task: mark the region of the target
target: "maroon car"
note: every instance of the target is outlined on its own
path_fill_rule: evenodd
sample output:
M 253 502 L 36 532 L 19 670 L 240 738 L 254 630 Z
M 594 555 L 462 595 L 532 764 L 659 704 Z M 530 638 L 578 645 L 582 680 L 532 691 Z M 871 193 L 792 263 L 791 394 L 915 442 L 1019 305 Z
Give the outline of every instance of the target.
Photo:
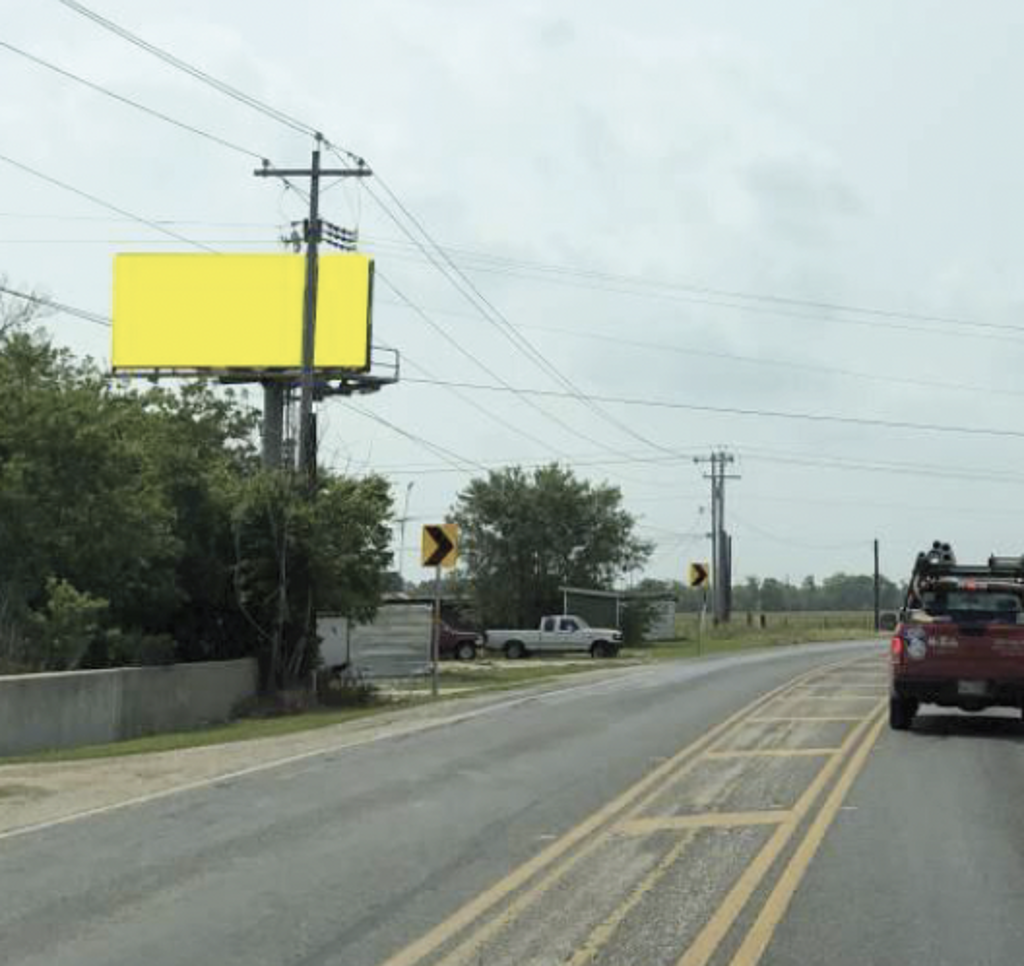
M 474 632 L 457 629 L 442 621 L 440 629 L 439 644 L 439 658 L 444 659 L 453 659 L 463 661 L 471 661 L 475 660 L 481 641 L 481 636 Z
M 891 614 L 889 624 L 896 624 L 891 650 L 890 727 L 899 730 L 909 729 L 922 702 L 976 712 L 996 705 L 1024 709 L 1024 557 L 991 557 L 985 565 L 959 565 L 949 545 L 936 542 L 930 551 L 919 554 L 910 580 L 905 603 L 898 619 Z

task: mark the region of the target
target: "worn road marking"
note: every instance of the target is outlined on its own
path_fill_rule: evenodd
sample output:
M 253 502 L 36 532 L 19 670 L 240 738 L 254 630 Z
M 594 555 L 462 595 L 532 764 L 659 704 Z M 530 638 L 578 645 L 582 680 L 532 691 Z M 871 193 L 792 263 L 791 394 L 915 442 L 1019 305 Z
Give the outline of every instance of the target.
M 749 722 L 759 723 L 780 722 L 861 722 L 867 719 L 860 716 L 829 715 L 817 716 L 804 715 L 798 716 L 770 715 L 772 716 L 760 716 L 748 718 Z
M 721 942 L 758 886 L 796 831 L 800 823 L 840 766 L 848 751 L 860 741 L 875 716 L 880 716 L 883 705 L 880 701 L 876 712 L 870 717 L 862 719 L 859 725 L 851 731 L 843 743 L 842 750 L 827 761 L 792 808 L 790 819 L 778 827 L 761 850 L 740 876 L 716 911 L 678 962 L 678 966 L 705 966 L 717 950 Z M 868 739 L 873 743 L 872 731 Z
M 756 966 L 787 910 L 790 902 L 821 843 L 853 783 L 862 770 L 870 753 L 880 734 L 885 722 L 883 717 L 879 717 L 865 740 L 856 750 L 812 822 L 808 831 L 785 868 L 732 961 L 731 966 Z
M 568 962 L 568 966 L 583 966 L 594 958 L 607 943 L 626 917 L 657 885 L 679 859 L 692 841 L 693 833 L 689 832 L 679 840 L 633 890 L 627 899 L 606 919 L 595 927 L 589 936 Z
M 707 828 L 724 828 L 779 824 L 790 818 L 790 811 L 786 809 L 765 809 L 761 810 L 738 812 L 707 812 L 683 815 L 638 818 L 625 821 L 616 826 L 616 831 L 629 835 L 645 835 L 661 831 Z
M 511 894 L 527 885 L 535 876 L 546 873 L 516 897 L 498 916 L 480 926 L 450 952 L 441 962 L 447 965 L 466 953 L 470 955 L 583 857 L 604 840 L 595 833 L 619 814 L 638 809 L 701 759 L 701 752 L 723 735 L 790 688 L 822 672 L 823 668 L 814 668 L 765 693 L 741 708 L 675 754 L 617 797 L 567 832 L 562 837 L 475 897 L 442 922 L 385 961 L 381 966 L 412 966 L 435 952 L 488 913 Z M 842 661 L 826 665 L 825 670 L 844 668 L 854 662 Z M 582 847 L 563 861 L 557 862 L 580 842 Z M 593 836 L 589 844 L 583 841 L 589 836 Z
M 794 747 L 792 748 L 778 748 L 732 749 L 718 749 L 707 752 L 704 757 L 713 760 L 722 760 L 743 758 L 772 757 L 815 757 L 828 756 L 836 753 L 841 749 L 837 747 Z

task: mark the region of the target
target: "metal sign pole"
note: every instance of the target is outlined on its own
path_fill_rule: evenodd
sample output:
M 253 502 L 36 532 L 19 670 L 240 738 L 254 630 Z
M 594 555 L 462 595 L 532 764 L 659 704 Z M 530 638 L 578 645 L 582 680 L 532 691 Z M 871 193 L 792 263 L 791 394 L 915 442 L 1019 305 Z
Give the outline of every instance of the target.
M 708 594 L 705 586 L 702 595 L 702 601 L 698 624 L 697 654 L 699 657 L 702 653 L 702 647 L 705 621 L 706 615 Z
M 431 646 L 431 671 L 432 679 L 431 688 L 432 696 L 436 698 L 439 692 L 439 683 L 438 679 L 439 667 L 440 632 L 441 620 L 441 567 L 439 564 L 435 569 L 435 584 L 434 615 Z

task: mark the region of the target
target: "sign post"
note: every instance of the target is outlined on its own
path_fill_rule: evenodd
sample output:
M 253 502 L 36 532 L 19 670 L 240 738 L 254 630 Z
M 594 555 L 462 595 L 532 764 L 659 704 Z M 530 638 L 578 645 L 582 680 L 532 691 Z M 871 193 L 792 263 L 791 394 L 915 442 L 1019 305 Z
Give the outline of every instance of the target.
M 698 621 L 697 648 L 697 654 L 701 656 L 708 595 L 707 590 L 709 582 L 710 568 L 707 562 L 690 562 L 688 570 L 688 584 L 690 588 L 700 588 L 702 592 L 702 601 Z
M 440 524 L 438 525 L 425 525 L 422 530 L 421 547 L 421 564 L 425 567 L 433 567 L 435 571 L 434 602 L 431 642 L 431 695 L 437 697 L 439 690 L 438 674 L 439 670 L 441 627 L 441 568 L 453 568 L 458 560 L 458 542 L 459 530 L 457 524 Z

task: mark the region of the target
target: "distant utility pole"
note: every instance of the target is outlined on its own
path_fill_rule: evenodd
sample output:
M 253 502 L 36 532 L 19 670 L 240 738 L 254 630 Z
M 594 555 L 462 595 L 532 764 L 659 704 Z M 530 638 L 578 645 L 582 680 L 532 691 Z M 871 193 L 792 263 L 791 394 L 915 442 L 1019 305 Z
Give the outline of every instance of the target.
M 298 466 L 312 492 L 315 481 L 316 463 L 316 447 L 313 405 L 315 387 L 314 382 L 315 340 L 318 282 L 318 247 L 324 233 L 324 224 L 319 215 L 320 181 L 322 177 L 366 177 L 372 174 L 369 168 L 361 164 L 354 168 L 321 168 L 322 135 L 317 132 L 309 168 L 271 168 L 267 162 L 253 173 L 259 177 L 276 177 L 284 179 L 298 177 L 309 179 L 309 214 L 305 224 L 306 264 L 304 293 L 298 443 Z
M 404 570 L 406 527 L 409 517 L 408 515 L 411 493 L 414 486 L 414 480 L 407 483 L 402 517 L 398 521 L 400 525 L 400 544 L 398 566 L 398 574 L 400 579 L 404 580 Z
M 710 464 L 710 473 L 704 476 L 711 481 L 712 530 L 709 535 L 712 548 L 712 611 L 715 624 L 729 620 L 731 608 L 731 575 L 732 553 L 731 539 L 725 528 L 725 480 L 739 480 L 740 476 L 726 473 L 726 467 L 735 462 L 735 457 L 723 450 L 711 452 L 710 457 L 698 457 L 693 460 L 696 464 Z
M 873 589 L 874 611 L 874 628 L 876 632 L 880 630 L 880 582 L 879 559 L 879 540 L 876 538 L 873 543 L 874 559 L 874 576 Z

